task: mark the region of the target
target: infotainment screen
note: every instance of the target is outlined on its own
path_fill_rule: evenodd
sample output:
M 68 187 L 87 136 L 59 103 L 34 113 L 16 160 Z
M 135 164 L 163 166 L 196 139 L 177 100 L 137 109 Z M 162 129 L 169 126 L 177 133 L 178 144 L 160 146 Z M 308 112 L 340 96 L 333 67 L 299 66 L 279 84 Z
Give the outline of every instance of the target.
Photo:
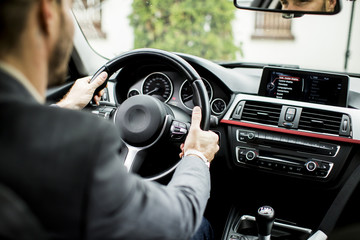
M 323 104 L 336 106 L 347 107 L 349 79 L 347 75 L 324 73 L 292 69 L 264 67 L 258 94 L 257 95 L 282 99 L 294 100 L 313 103 Z

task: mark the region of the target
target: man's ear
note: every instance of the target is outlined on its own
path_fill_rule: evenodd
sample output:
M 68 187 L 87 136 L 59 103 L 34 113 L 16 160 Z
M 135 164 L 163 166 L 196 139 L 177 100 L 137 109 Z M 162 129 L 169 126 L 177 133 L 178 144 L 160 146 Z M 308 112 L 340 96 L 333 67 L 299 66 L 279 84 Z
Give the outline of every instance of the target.
M 49 35 L 51 31 L 51 28 L 54 27 L 54 21 L 56 17 L 56 10 L 54 2 L 56 1 L 52 0 L 39 0 L 39 21 L 41 30 L 45 35 Z
M 337 5 L 337 0 L 328 0 L 327 3 L 328 3 L 327 10 L 328 11 L 334 11 L 335 9 L 336 3 Z

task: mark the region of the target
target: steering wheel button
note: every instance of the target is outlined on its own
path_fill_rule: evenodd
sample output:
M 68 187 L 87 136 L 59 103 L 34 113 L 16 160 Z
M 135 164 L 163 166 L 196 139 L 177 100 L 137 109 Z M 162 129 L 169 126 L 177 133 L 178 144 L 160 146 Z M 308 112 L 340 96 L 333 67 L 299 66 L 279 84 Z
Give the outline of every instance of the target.
M 183 128 L 180 128 L 180 133 L 187 134 L 187 129 Z

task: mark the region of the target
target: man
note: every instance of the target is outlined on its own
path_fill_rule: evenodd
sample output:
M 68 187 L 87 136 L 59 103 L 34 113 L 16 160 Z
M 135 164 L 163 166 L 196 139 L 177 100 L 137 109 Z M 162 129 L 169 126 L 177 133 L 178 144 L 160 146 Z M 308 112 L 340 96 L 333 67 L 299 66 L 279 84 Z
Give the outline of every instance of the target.
M 214 132 L 200 130 L 201 112 L 198 107 L 194 108 L 191 128 L 182 149 L 181 156 L 187 155 L 181 161 L 170 183 L 166 186 L 146 181 L 135 175 L 127 173 L 119 156 L 120 141 L 113 124 L 81 112 L 43 105 L 47 87 L 63 81 L 72 46 L 73 28 L 70 14 L 71 0 L 0 0 L 0 106 L 2 110 L 0 114 L 0 182 L 5 185 L 21 197 L 43 226 L 51 239 L 189 239 L 199 227 L 209 194 L 210 189 L 209 170 L 203 159 L 211 161 L 218 150 L 218 137 Z M 96 81 L 100 85 L 106 77 L 106 73 L 102 73 Z M 68 95 L 59 105 L 66 103 L 72 97 Z
M 334 12 L 336 5 L 337 0 L 280 0 L 280 1 L 282 5 L 282 10 L 301 11 L 306 11 L 325 12 Z

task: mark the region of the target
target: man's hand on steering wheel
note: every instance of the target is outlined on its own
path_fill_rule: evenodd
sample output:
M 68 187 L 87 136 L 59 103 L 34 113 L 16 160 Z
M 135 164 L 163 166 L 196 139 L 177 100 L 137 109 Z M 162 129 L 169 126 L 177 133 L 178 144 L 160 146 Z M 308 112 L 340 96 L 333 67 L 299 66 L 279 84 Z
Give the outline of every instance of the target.
M 213 160 L 214 156 L 219 149 L 218 141 L 219 139 L 218 135 L 211 131 L 204 131 L 200 128 L 201 118 L 202 118 L 201 113 L 201 108 L 197 106 L 193 108 L 192 116 L 192 120 L 190 130 L 184 144 L 183 143 L 180 147 L 182 151 L 179 156 L 182 157 L 185 155 L 194 155 L 202 158 L 201 153 L 209 162 L 209 163 Z
M 60 107 L 72 109 L 76 109 L 80 110 L 87 106 L 94 96 L 93 100 L 98 106 L 102 95 L 104 94 L 104 90 L 99 91 L 94 97 L 95 90 L 104 83 L 108 76 L 107 72 L 103 72 L 95 78 L 94 81 L 90 82 L 91 77 L 86 77 L 76 80 L 74 84 L 67 94 L 56 104 Z

